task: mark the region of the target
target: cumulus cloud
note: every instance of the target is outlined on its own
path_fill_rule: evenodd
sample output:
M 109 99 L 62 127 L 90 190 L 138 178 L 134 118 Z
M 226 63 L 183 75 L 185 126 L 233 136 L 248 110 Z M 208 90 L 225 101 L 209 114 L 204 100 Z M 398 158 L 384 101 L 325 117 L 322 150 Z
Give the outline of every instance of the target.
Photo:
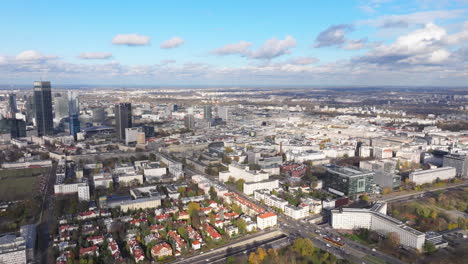
M 241 42 L 230 44 L 228 44 L 224 46 L 211 51 L 211 53 L 218 55 L 224 55 L 239 54 L 243 55 L 248 54 L 248 50 L 253 44 L 249 42 L 245 41 L 239 41 Z
M 346 37 L 345 39 L 346 33 L 347 33 L 354 30 L 353 26 L 351 25 L 346 24 L 342 24 L 340 25 L 335 25 L 328 28 L 320 33 L 316 38 L 315 42 L 314 47 L 318 48 L 325 47 L 334 46 L 338 46 L 343 45 L 346 41 Z
M 16 60 L 23 61 L 41 61 L 45 60 L 56 59 L 57 57 L 58 56 L 50 55 L 45 55 L 37 51 L 33 50 L 27 50 L 20 53 L 16 56 Z
M 119 34 L 115 36 L 114 36 L 112 40 L 112 43 L 116 45 L 120 45 L 135 46 L 149 45 L 151 40 L 150 37 L 136 34 Z
M 85 53 L 81 53 L 78 57 L 82 59 L 93 60 L 105 59 L 109 59 L 112 58 L 112 54 L 107 52 L 83 52 Z
M 185 40 L 179 37 L 174 37 L 161 43 L 160 48 L 165 49 L 169 49 L 178 47 L 184 44 Z
M 377 46 L 367 54 L 357 59 L 357 61 L 381 65 L 414 65 L 437 64 L 443 63 L 450 57 L 451 53 L 443 44 L 444 41 L 447 37 L 447 33 L 445 29 L 432 23 L 428 23 L 424 27 L 397 38 L 395 42 L 389 45 L 383 44 Z
M 296 57 L 287 61 L 288 64 L 299 65 L 307 65 L 314 64 L 320 61 L 319 60 L 319 59 L 312 57 Z
M 261 59 L 272 59 L 283 55 L 292 53 L 290 49 L 296 46 L 296 41 L 293 37 L 288 35 L 283 40 L 275 38 L 272 38 L 266 41 L 261 47 L 256 50 L 251 52 L 249 55 L 250 58 Z
M 343 48 L 346 50 L 359 50 L 365 48 L 367 43 L 367 39 L 361 39 L 359 40 L 348 40 L 344 46 Z
M 296 45 L 296 41 L 293 37 L 288 35 L 283 39 L 273 38 L 269 39 L 261 46 L 255 50 L 250 49 L 253 44 L 249 42 L 245 41 L 241 41 L 237 43 L 231 44 L 226 45 L 210 52 L 213 54 L 220 55 L 226 55 L 237 54 L 247 58 L 256 59 L 267 60 L 271 59 L 287 54 L 291 54 L 291 49 Z

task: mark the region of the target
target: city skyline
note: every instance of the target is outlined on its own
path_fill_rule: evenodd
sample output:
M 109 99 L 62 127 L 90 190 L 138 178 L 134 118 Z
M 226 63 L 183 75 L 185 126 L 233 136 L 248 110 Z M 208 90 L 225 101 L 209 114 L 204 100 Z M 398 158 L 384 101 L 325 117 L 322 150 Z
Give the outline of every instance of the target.
M 258 1 L 254 3 L 238 1 L 234 4 L 213 2 L 176 4 L 157 1 L 144 1 L 115 5 L 105 1 L 99 3 L 83 2 L 72 4 L 49 0 L 47 4 L 30 2 L 26 7 L 21 3 L 11 2 L 1 3 L 5 11 L 0 20 L 5 27 L 0 28 L 0 32 L 5 38 L 0 51 L 0 83 L 4 85 L 28 84 L 31 79 L 47 79 L 57 84 L 108 85 L 200 85 L 233 85 L 350 86 L 369 85 L 426 86 L 464 86 L 467 80 L 466 70 L 467 46 L 463 44 L 468 38 L 467 1 L 408 1 L 373 0 L 369 1 L 331 1 L 316 3 L 297 1 L 285 3 Z

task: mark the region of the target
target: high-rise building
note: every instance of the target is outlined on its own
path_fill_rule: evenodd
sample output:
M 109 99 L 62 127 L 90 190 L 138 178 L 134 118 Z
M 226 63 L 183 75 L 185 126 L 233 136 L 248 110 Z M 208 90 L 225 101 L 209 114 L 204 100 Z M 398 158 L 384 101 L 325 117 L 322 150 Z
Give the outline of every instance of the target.
M 115 105 L 115 112 L 116 130 L 119 140 L 125 140 L 125 129 L 127 128 L 131 128 L 132 126 L 132 112 L 131 103 L 120 103 Z
M 71 115 L 75 114 L 79 114 L 79 103 L 78 96 L 77 92 L 73 91 L 68 91 L 68 106 L 69 114 Z
M 69 117 L 69 125 L 70 135 L 72 135 L 73 136 L 75 141 L 77 140 L 77 133 L 80 132 L 80 128 L 79 115 L 77 114 L 71 114 Z
M 205 105 L 204 108 L 204 120 L 210 121 L 212 118 L 212 109 L 211 105 Z
M 53 99 L 54 106 L 54 110 L 55 118 L 58 120 L 60 120 L 69 116 L 69 111 L 68 98 L 63 94 L 56 94 L 56 95 Z
M 49 81 L 36 81 L 33 83 L 34 89 L 34 103 L 35 113 L 37 132 L 38 136 L 51 135 L 53 134 L 53 121 L 52 104 L 51 85 Z
M 28 124 L 32 123 L 35 116 L 34 100 L 34 96 L 25 96 L 26 106 L 25 104 L 26 110 L 26 121 Z
M 8 107 L 8 111 L 10 115 L 10 117 L 15 118 L 15 114 L 19 111 L 17 109 L 16 94 L 9 94 Z
M 106 115 L 104 108 L 100 107 L 96 108 L 95 107 L 92 111 L 92 118 L 93 122 L 100 123 L 104 123 Z
M 185 117 L 184 122 L 186 130 L 187 129 L 192 129 L 194 128 L 195 124 L 194 116 L 191 114 L 187 114 Z
M 229 113 L 229 108 L 225 106 L 218 106 L 218 117 L 222 119 L 224 121 L 228 121 Z
M 25 121 L 18 119 L 13 118 L 10 118 L 6 119 L 1 119 L 0 122 L 0 134 L 10 134 L 12 138 L 25 137 L 26 137 L 26 125 Z

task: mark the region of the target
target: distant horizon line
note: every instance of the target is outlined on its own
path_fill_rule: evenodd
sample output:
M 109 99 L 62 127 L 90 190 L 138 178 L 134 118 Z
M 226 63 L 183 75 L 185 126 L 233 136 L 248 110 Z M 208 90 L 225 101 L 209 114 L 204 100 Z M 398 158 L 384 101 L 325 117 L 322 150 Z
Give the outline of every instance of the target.
M 64 87 L 71 89 L 76 89 L 85 88 L 90 89 L 94 88 L 123 89 L 136 89 L 140 88 L 151 89 L 169 89 L 173 88 L 180 89 L 202 89 L 225 88 L 233 89 L 240 88 L 250 89 L 257 88 L 292 89 L 336 89 L 359 88 L 367 89 L 371 88 L 382 89 L 388 88 L 405 89 L 437 88 L 454 89 L 468 89 L 468 86 L 458 86 L 426 85 L 268 85 L 264 84 L 258 85 L 203 85 L 154 85 L 150 84 L 146 85 L 133 85 L 111 84 L 64 84 L 51 82 L 50 80 L 52 88 L 59 86 L 57 89 Z M 0 84 L 0 90 L 11 89 L 27 89 L 32 88 L 34 80 L 29 84 Z

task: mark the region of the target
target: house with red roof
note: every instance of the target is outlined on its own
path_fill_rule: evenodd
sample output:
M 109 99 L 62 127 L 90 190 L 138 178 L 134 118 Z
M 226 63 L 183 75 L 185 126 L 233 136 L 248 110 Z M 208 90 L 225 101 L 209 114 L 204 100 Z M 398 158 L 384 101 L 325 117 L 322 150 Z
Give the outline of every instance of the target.
M 172 249 L 170 245 L 168 243 L 164 242 L 151 247 L 151 254 L 153 258 L 161 258 L 172 255 Z
M 99 247 L 97 245 L 93 245 L 93 246 L 86 248 L 80 248 L 79 252 L 80 256 L 80 257 L 87 256 L 91 256 L 96 255 L 94 256 L 99 256 Z
M 208 235 L 208 236 L 214 240 L 218 240 L 222 238 L 222 237 L 219 233 L 214 227 L 207 223 L 206 223 L 203 225 L 204 229 Z

